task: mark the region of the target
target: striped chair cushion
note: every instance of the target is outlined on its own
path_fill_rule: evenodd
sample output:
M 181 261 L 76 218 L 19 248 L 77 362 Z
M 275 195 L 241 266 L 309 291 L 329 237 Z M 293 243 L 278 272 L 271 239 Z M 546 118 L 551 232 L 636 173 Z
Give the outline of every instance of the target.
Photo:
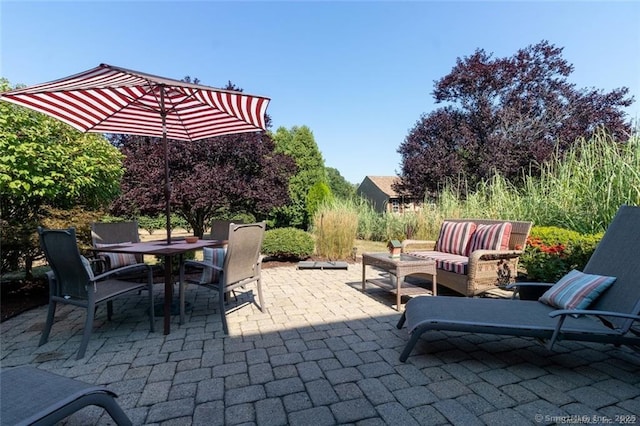
M 466 275 L 468 271 L 468 256 L 457 255 L 435 251 L 420 251 L 418 252 L 411 252 L 411 255 L 424 258 L 430 258 L 436 260 L 436 268 L 439 269 Z
M 476 228 L 476 224 L 473 222 L 454 222 L 444 221 L 440 229 L 440 233 L 436 245 L 436 250 L 445 253 L 461 255 L 465 256 L 468 255 L 469 242 Z
M 109 267 L 113 269 L 138 263 L 136 258 L 134 254 L 120 253 L 101 252 L 100 255 L 109 258 Z M 109 244 L 103 244 L 97 243 L 95 244 L 96 248 L 100 248 L 104 247 L 115 246 L 126 244 L 132 244 L 129 240 L 128 242 L 124 242 Z
M 225 246 L 225 248 L 203 248 L 203 260 L 212 264 L 218 267 L 222 268 L 224 264 L 224 260 L 227 250 Z M 218 281 L 220 277 L 220 273 L 219 271 L 209 267 L 205 267 L 203 270 L 200 281 L 200 284 L 214 283 Z
M 554 307 L 561 309 L 585 309 L 603 292 L 615 282 L 615 277 L 586 274 L 576 270 L 572 270 L 563 277 L 540 297 L 539 301 Z
M 505 250 L 509 248 L 509 243 L 512 226 L 511 222 L 505 222 L 499 224 L 487 225 L 479 224 L 476 229 L 472 237 L 469 252 L 470 253 L 476 250 Z

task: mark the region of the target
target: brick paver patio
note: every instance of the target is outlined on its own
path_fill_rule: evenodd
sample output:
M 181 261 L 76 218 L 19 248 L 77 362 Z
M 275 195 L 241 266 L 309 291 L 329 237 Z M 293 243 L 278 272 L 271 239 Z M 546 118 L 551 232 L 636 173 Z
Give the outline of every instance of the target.
M 427 332 L 405 364 L 397 359 L 408 338 L 407 331 L 395 327 L 400 314 L 393 308 L 394 297 L 372 287 L 367 293 L 360 292 L 361 264 L 352 264 L 348 270 L 298 270 L 291 266 L 263 270 L 267 312 L 262 314 L 246 295 L 236 302 L 242 306 L 227 313 L 231 335 L 223 337 L 214 294 L 207 289 L 191 287 L 187 299 L 194 305 L 185 325 L 180 326 L 174 316 L 171 335 L 161 334 L 161 318 L 157 318 L 157 332 L 149 334 L 144 295 L 115 303 L 114 321 L 107 323 L 104 308 L 100 308 L 85 359 L 75 361 L 82 330 L 83 311 L 65 305 L 59 310 L 49 343 L 37 347 L 47 307 L 35 309 L 1 324 L 1 368 L 29 364 L 92 383 L 105 384 L 119 395 L 118 401 L 135 425 L 218 425 L 247 424 L 270 425 L 319 425 L 352 424 L 364 425 L 515 424 L 640 424 L 640 356 L 629 349 L 597 344 L 562 342 L 551 352 L 532 339 L 447 332 Z M 98 407 L 88 407 L 67 419 L 66 425 L 112 424 L 111 419 Z

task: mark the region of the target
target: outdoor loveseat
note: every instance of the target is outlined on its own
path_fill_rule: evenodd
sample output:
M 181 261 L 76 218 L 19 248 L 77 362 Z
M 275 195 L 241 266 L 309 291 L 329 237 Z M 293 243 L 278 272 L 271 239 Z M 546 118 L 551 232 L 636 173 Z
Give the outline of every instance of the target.
M 498 286 L 505 286 L 515 281 L 519 257 L 523 252 L 533 222 L 523 221 L 511 221 L 484 219 L 447 219 L 442 224 L 437 241 L 412 240 L 408 239 L 402 242 L 402 251 L 416 256 L 436 259 L 437 283 L 463 295 L 471 297 L 481 294 Z

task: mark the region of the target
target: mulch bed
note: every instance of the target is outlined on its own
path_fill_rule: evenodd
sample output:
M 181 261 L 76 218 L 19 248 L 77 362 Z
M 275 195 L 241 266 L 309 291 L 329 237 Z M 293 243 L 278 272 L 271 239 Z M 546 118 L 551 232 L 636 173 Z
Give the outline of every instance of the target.
M 0 286 L 0 311 L 1 317 L 0 322 L 4 321 L 28 310 L 44 305 L 48 304 L 48 284 L 45 277 L 31 281 L 22 280 L 14 281 L 3 281 Z

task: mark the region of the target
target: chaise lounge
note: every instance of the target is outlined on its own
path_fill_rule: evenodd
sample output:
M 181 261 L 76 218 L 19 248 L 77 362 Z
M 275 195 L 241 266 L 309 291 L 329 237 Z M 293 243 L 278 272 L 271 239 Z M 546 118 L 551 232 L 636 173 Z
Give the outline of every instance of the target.
M 397 325 L 400 330 L 406 323 L 410 337 L 400 357 L 401 362 L 405 362 L 423 333 L 432 330 L 444 330 L 530 337 L 548 341 L 547 347 L 551 350 L 555 342 L 563 340 L 587 341 L 629 346 L 640 351 L 640 264 L 637 253 L 637 246 L 640 239 L 640 207 L 621 206 L 583 271 L 594 284 L 609 276 L 616 279 L 608 288 L 599 287 L 600 294 L 596 292 L 588 294 L 585 287 L 573 294 L 563 296 L 577 302 L 584 296 L 595 299 L 589 306 L 570 309 L 559 308 L 540 301 L 429 296 L 416 297 L 408 302 L 405 310 Z M 571 281 L 570 277 L 554 285 L 552 289 Z

